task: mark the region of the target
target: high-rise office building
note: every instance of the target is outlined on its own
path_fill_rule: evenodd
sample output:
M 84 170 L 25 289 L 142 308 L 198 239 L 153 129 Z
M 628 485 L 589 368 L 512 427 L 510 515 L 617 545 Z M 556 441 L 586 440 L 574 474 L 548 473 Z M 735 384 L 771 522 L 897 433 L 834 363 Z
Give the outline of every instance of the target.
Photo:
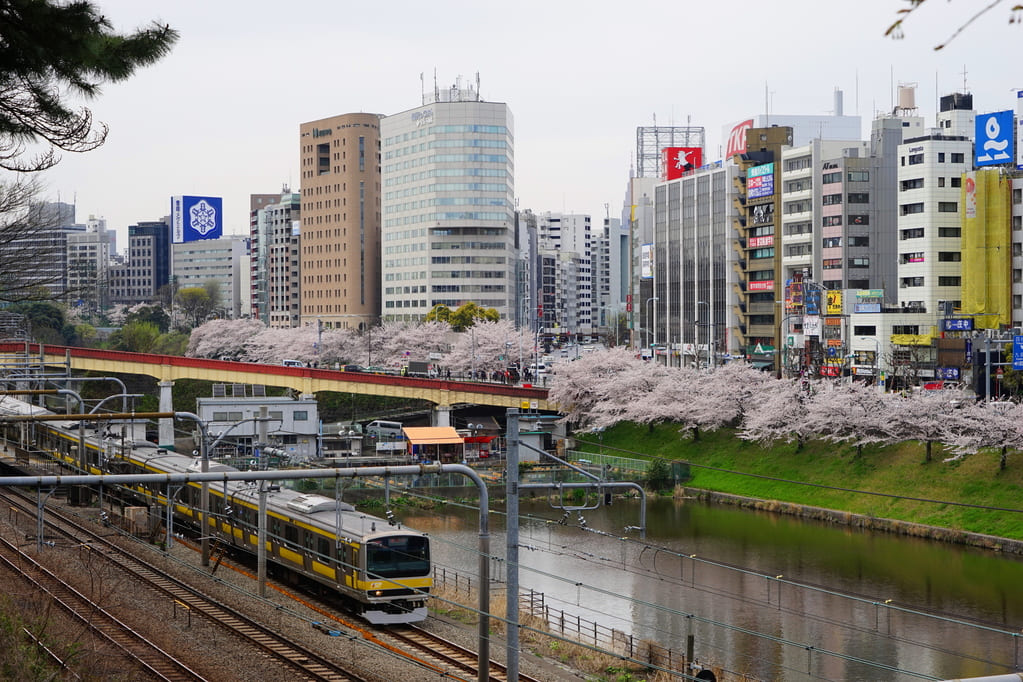
M 300 195 L 285 187 L 278 196 L 254 195 L 250 198 L 250 271 L 249 284 L 251 292 L 250 315 L 272 328 L 290 328 L 299 326 L 301 301 L 299 251 L 300 247 Z
M 161 288 L 170 284 L 171 255 L 170 250 L 171 240 L 170 215 L 159 221 L 142 221 L 128 227 L 128 258 L 124 265 L 112 267 L 110 271 L 110 282 L 111 302 L 115 304 L 134 305 L 151 303 L 156 297 Z
M 468 302 L 497 310 L 503 318 L 513 319 L 518 305 L 514 195 L 513 119 L 507 104 L 481 100 L 477 86 L 463 85 L 460 80 L 451 87 L 424 93 L 421 106 L 382 119 L 380 131 L 382 142 L 382 318 L 392 320 L 420 320 L 438 303 L 454 309 Z
M 84 232 L 67 233 L 67 275 L 70 304 L 92 312 L 106 309 L 109 305 L 109 271 L 111 256 L 116 250 L 115 231 L 106 229 L 106 219 L 89 216 Z
M 321 324 L 326 328 L 365 327 L 377 323 L 380 306 L 380 116 L 368 113 L 351 113 L 304 123 L 300 127 L 301 165 L 300 324 Z

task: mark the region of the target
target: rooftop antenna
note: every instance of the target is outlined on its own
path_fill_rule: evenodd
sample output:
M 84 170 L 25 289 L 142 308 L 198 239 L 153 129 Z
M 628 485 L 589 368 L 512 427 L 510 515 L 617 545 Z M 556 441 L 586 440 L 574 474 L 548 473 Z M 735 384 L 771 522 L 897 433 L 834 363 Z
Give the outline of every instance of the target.
M 478 70 L 475 75 L 476 77 L 476 97 L 477 101 L 481 101 L 480 80 L 480 74 Z
M 968 93 L 967 76 L 967 72 L 966 65 L 964 64 L 962 73 L 963 77 L 963 94 Z
M 435 66 L 434 71 L 434 101 L 440 102 L 439 95 L 439 88 L 437 80 L 437 70 Z
M 421 103 L 426 105 L 425 93 L 425 89 L 424 72 L 420 72 L 421 88 Z

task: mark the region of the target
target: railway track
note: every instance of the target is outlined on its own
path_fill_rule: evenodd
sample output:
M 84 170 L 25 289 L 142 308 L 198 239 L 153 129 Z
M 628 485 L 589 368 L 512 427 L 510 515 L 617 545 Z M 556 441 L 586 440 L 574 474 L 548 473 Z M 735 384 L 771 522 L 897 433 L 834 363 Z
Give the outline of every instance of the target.
M 414 650 L 420 656 L 449 675 L 459 675 L 453 679 L 477 680 L 478 658 L 476 653 L 416 626 L 393 626 L 385 630 L 381 629 L 374 631 L 374 635 L 384 642 L 397 642 L 400 646 Z M 495 661 L 490 661 L 489 679 L 498 682 L 507 682 L 507 670 L 504 665 Z M 519 673 L 519 682 L 539 682 L 533 678 Z
M 48 570 L 6 539 L 0 538 L 0 562 L 44 593 L 65 611 L 91 629 L 96 635 L 119 651 L 141 670 L 160 680 L 173 681 L 192 681 L 205 679 L 173 655 L 161 649 L 146 638 Z
M 89 546 L 100 555 L 151 588 L 170 597 L 178 604 L 228 629 L 235 635 L 255 646 L 271 659 L 284 664 L 303 679 L 318 681 L 343 682 L 364 682 L 363 678 L 345 669 L 311 649 L 264 626 L 235 609 L 204 594 L 153 565 L 133 555 L 86 527 L 69 519 L 50 508 L 45 508 L 47 530 L 55 531 L 77 543 Z M 1 496 L 5 503 L 20 510 L 31 518 L 36 515 L 36 505 L 20 495 L 4 492 Z M 163 678 L 168 679 L 203 679 L 196 676 Z
M 204 595 L 194 588 L 130 553 L 88 528 L 48 507 L 45 511 L 47 532 L 58 532 L 76 542 L 89 546 L 100 555 L 189 610 L 231 630 L 235 634 L 263 650 L 270 657 L 284 663 L 301 674 L 303 679 L 359 682 L 362 678 L 342 669 L 319 654 L 285 638 L 234 609 Z M 371 627 L 360 621 L 354 622 L 349 617 L 325 608 L 320 611 L 344 627 L 360 633 L 367 641 L 381 646 L 447 679 L 475 682 L 478 675 L 478 653 L 415 626 Z M 0 491 L 0 498 L 33 519 L 37 513 L 35 502 L 20 495 Z M 492 660 L 490 664 L 489 679 L 499 682 L 507 682 L 507 671 L 505 665 Z M 520 673 L 518 682 L 539 682 L 534 678 Z

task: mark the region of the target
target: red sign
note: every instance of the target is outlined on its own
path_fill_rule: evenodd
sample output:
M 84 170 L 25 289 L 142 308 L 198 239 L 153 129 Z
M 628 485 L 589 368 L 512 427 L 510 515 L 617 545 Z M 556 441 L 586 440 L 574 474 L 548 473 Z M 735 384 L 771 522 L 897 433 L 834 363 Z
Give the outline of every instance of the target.
M 774 280 L 767 280 L 765 281 L 753 281 L 749 282 L 748 286 L 748 290 L 753 291 L 757 291 L 774 290 Z
M 766 235 L 768 236 L 754 237 L 749 237 L 748 244 L 750 248 L 757 248 L 773 246 L 773 235 Z
M 662 180 L 672 180 L 680 177 L 686 173 L 700 167 L 702 163 L 702 148 L 696 147 L 671 147 L 662 149 Z
M 753 120 L 750 119 L 740 123 L 733 128 L 728 137 L 725 157 L 730 159 L 733 155 L 742 153 L 746 151 L 746 131 L 753 127 Z

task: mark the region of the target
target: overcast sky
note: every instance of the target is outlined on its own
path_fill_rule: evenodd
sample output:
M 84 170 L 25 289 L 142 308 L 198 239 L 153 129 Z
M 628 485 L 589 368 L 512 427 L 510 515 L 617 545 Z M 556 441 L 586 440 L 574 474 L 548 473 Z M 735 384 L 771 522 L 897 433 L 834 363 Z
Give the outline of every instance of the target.
M 835 87 L 844 90 L 844 114 L 861 116 L 866 132 L 876 111 L 892 111 L 895 84 L 916 83 L 919 112 L 933 126 L 937 96 L 964 89 L 964 77 L 978 113 L 1011 108 L 1023 83 L 1016 46 L 1023 44 L 1023 27 L 1008 24 L 1012 2 L 1005 2 L 975 22 L 940 52 L 933 51 L 988 0 L 932 0 L 907 20 L 905 39 L 894 41 L 882 35 L 906 0 L 802 0 L 632 1 L 519 0 L 513 3 L 454 1 L 365 3 L 328 0 L 226 2 L 222 0 L 95 0 L 117 30 L 127 31 L 153 20 L 171 24 L 182 36 L 170 55 L 122 84 L 108 86 L 89 106 L 111 128 L 105 147 L 84 155 L 68 155 L 46 177 L 49 200 L 76 201 L 80 223 L 90 215 L 106 217 L 124 249 L 128 224 L 166 216 L 172 194 L 223 196 L 226 234 L 247 234 L 248 195 L 298 188 L 299 123 L 350 112 L 396 113 L 421 105 L 421 72 L 431 88 L 434 71 L 441 88 L 479 75 L 483 99 L 508 103 L 515 121 L 515 191 L 520 208 L 605 215 L 620 216 L 638 125 L 690 125 L 706 127 L 706 161 L 719 159 L 722 126 L 761 113 L 823 115 L 833 112 Z

